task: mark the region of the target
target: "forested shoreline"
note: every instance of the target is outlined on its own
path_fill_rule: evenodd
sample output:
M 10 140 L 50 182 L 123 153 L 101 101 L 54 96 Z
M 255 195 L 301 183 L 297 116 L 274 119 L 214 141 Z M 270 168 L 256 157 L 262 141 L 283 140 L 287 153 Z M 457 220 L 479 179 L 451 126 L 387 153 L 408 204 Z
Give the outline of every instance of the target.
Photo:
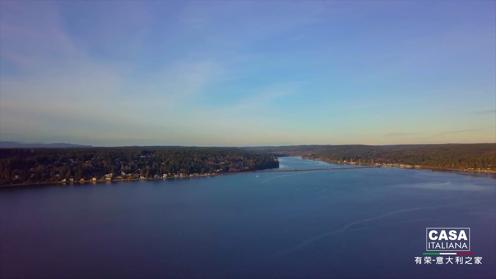
M 227 173 L 275 168 L 279 166 L 277 156 L 300 156 L 307 158 L 342 164 L 361 165 L 380 167 L 420 168 L 439 170 L 451 170 L 475 173 L 496 173 L 496 144 L 434 144 L 432 145 L 388 145 L 382 146 L 360 145 L 316 145 L 282 146 L 235 148 L 213 147 L 99 147 L 77 148 L 0 148 L 0 186 L 65 183 L 66 184 L 77 184 L 133 180 L 145 180 L 209 176 Z
M 438 170 L 450 170 L 474 173 L 496 173 L 496 144 L 492 143 L 482 143 L 480 144 L 435 144 L 413 145 L 384 145 L 380 146 L 366 145 L 310 145 L 290 146 L 256 147 L 252 149 L 261 152 L 269 152 L 281 156 L 290 155 L 336 163 L 340 164 L 363 165 L 381 167 L 420 168 Z
M 224 173 L 256 170 L 279 167 L 276 155 L 235 148 L 206 147 L 99 147 L 97 148 L 68 148 L 0 149 L 0 186 L 17 185 L 26 185 L 60 183 L 90 183 L 135 180 L 146 180 L 218 175 Z

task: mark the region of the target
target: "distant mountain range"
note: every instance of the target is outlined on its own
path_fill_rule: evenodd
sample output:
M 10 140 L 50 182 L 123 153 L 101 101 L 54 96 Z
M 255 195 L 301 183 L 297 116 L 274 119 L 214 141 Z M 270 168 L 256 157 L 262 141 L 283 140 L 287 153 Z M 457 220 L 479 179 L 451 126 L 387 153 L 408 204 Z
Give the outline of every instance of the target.
M 29 143 L 10 141 L 0 141 L 0 148 L 84 148 L 93 147 L 90 145 L 83 145 L 67 143 Z

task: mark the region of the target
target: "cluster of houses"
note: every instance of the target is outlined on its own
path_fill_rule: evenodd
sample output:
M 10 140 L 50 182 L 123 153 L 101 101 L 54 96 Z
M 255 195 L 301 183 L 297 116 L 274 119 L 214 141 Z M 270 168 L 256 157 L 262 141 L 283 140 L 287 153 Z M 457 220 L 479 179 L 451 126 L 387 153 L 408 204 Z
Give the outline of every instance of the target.
M 149 180 L 160 180 L 173 179 L 188 178 L 201 177 L 214 176 L 218 175 L 223 171 L 219 168 L 216 172 L 210 173 L 194 173 L 190 174 L 182 173 L 174 173 L 158 175 L 154 175 L 153 177 L 146 177 L 141 175 L 130 173 L 121 172 L 121 175 L 115 176 L 111 173 L 105 174 L 102 178 L 93 177 L 89 179 L 80 178 L 79 180 L 72 178 L 67 179 L 65 178 L 60 180 L 60 183 L 65 184 L 80 184 L 93 183 L 93 184 L 105 182 L 109 183 L 112 182 L 126 181 Z
M 400 168 L 405 169 L 438 169 L 436 168 L 432 168 L 428 166 L 424 166 L 416 164 L 392 163 L 387 163 L 369 162 L 365 162 L 360 160 L 356 161 L 352 160 L 336 160 L 331 163 L 343 164 L 354 165 L 362 165 L 378 167 Z M 496 173 L 496 170 L 489 168 L 466 168 L 462 169 L 451 169 L 454 171 L 475 172 L 480 173 Z M 445 170 L 451 170 L 450 168 Z
M 364 165 L 378 167 L 391 167 L 398 168 L 415 169 L 419 169 L 423 167 L 421 165 L 417 165 L 398 163 L 387 163 L 369 162 L 365 162 L 360 160 L 356 161 L 350 160 L 342 160 L 338 161 L 333 162 L 335 163 L 353 165 Z

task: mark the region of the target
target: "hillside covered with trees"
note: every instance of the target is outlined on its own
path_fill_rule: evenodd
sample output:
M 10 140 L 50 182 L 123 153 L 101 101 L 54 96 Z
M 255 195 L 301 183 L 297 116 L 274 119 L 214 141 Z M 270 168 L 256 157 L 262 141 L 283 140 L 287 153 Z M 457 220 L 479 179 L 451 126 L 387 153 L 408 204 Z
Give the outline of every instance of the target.
M 111 181 L 162 179 L 214 175 L 231 172 L 258 170 L 279 167 L 277 156 L 300 156 L 334 163 L 383 167 L 420 168 L 487 173 L 496 173 L 496 144 L 435 144 L 431 145 L 386 145 L 382 146 L 360 145 L 312 145 L 236 148 L 206 147 L 104 147 L 72 148 L 0 148 L 0 185 L 15 185 L 61 183 L 83 183 Z
M 238 148 L 194 147 L 125 147 L 107 148 L 102 147 L 98 148 L 67 148 L 9 149 L 0 149 L 0 185 L 34 184 L 47 183 L 79 183 L 144 179 L 158 179 L 195 176 L 214 175 L 222 173 L 265 169 L 278 167 L 277 158 L 272 154 L 246 150 Z
M 294 155 L 336 163 L 354 164 L 380 166 L 411 168 L 423 168 L 445 170 L 454 170 L 470 172 L 496 173 L 496 144 L 490 143 L 484 144 L 437 144 L 415 145 L 385 145 L 381 146 L 363 145 L 309 145 L 295 146 L 261 147 L 253 149 L 260 152 L 270 152 L 279 156 L 290 155 Z

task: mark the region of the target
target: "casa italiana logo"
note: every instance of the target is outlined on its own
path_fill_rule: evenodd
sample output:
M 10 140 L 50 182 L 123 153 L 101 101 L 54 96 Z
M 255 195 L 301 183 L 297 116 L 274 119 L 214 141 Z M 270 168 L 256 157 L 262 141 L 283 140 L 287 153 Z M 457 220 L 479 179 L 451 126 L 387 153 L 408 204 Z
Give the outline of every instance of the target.
M 420 265 L 472 265 L 478 265 L 483 264 L 483 258 L 475 255 L 475 254 L 471 249 L 471 231 L 469 227 L 428 227 L 425 231 L 425 252 L 420 256 L 413 257 L 415 264 Z

